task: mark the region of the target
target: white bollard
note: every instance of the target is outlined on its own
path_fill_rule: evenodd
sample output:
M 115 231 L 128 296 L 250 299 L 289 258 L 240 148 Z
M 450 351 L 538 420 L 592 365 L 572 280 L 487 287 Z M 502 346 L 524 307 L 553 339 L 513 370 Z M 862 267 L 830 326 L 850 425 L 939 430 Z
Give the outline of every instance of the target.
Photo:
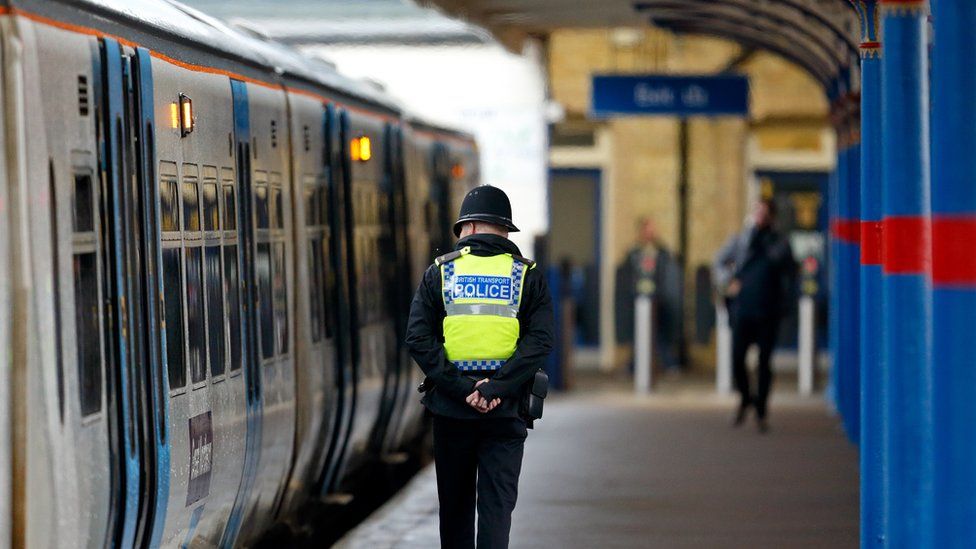
M 798 390 L 801 396 L 809 396 L 813 394 L 814 375 L 816 364 L 815 319 L 815 304 L 812 296 L 804 295 L 799 300 L 798 339 Z
M 638 395 L 646 395 L 651 392 L 652 380 L 652 360 L 653 354 L 652 321 L 652 298 L 647 295 L 639 295 L 635 301 L 635 329 L 634 348 L 635 390 Z
M 719 298 L 716 302 L 716 390 L 719 395 L 729 395 L 732 390 L 732 337 L 728 311 L 723 299 Z

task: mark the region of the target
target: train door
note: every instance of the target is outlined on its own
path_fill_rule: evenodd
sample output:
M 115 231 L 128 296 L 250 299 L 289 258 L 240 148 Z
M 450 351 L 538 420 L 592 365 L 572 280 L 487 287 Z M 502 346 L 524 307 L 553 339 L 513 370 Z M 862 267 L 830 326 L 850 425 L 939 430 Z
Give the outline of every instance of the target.
M 330 182 L 331 196 L 330 204 L 332 241 L 335 249 L 330 266 L 337 275 L 336 302 L 339 306 L 339 352 L 340 359 L 337 363 L 336 379 L 338 399 L 338 411 L 322 486 L 323 494 L 340 492 L 357 404 L 357 391 L 356 378 L 360 357 L 359 338 L 355 316 L 354 278 L 352 274 L 353 221 L 350 209 L 352 200 L 350 196 L 351 178 L 350 138 L 349 117 L 345 110 L 330 107 L 329 113 L 334 123 L 329 134 L 330 154 L 335 168 Z
M 137 48 L 128 58 L 128 80 L 126 101 L 131 161 L 127 180 L 132 243 L 129 249 L 132 256 L 132 282 L 138 299 L 131 303 L 141 341 L 133 384 L 140 418 L 140 440 L 143 478 L 140 486 L 141 502 L 136 535 L 137 545 L 159 546 L 165 520 L 169 491 L 170 464 L 167 396 L 168 380 L 165 374 L 164 320 L 162 307 L 162 274 L 159 215 L 159 194 L 156 182 L 156 170 L 154 94 L 151 59 L 147 48 Z
M 331 264 L 335 249 L 332 243 L 333 217 L 330 207 L 332 159 L 329 154 L 332 119 L 329 107 L 311 98 L 289 93 L 292 139 L 292 158 L 295 247 L 296 407 L 295 454 L 283 503 L 278 512 L 280 517 L 294 513 L 316 486 L 324 470 L 337 409 L 337 387 L 336 382 L 339 334 L 337 330 L 336 272 Z
M 222 535 L 220 547 L 234 546 L 252 498 L 252 492 L 257 474 L 262 443 L 262 427 L 261 416 L 263 408 L 260 363 L 258 359 L 256 315 L 257 292 L 254 282 L 254 237 L 251 177 L 251 145 L 249 103 L 246 83 L 231 79 L 234 126 L 233 141 L 236 160 L 236 182 L 238 193 L 237 223 L 238 231 L 238 250 L 236 268 L 239 275 L 240 308 L 241 320 L 240 340 L 241 360 L 245 384 L 246 404 L 246 432 L 244 450 L 244 467 L 230 517 Z
M 403 134 L 400 127 L 388 123 L 385 128 L 384 183 L 384 192 L 389 196 L 386 217 L 391 232 L 381 243 L 380 253 L 384 286 L 393 290 L 387 295 L 395 301 L 392 307 L 395 342 L 394 360 L 388 362 L 384 404 L 386 408 L 380 423 L 384 425 L 380 449 L 386 460 L 401 460 L 404 455 L 395 452 L 400 442 L 401 424 L 407 401 L 415 395 L 409 386 L 411 380 L 410 371 L 412 364 L 404 340 L 411 293 L 410 276 L 403 276 L 401 269 L 410 262 L 410 245 L 407 235 L 407 211 L 403 153 Z
M 431 184 L 430 188 L 432 209 L 434 213 L 431 226 L 435 257 L 453 251 L 453 215 L 451 198 L 450 151 L 444 143 L 436 143 L 432 149 L 430 161 Z
M 108 413 L 110 429 L 112 496 L 113 523 L 110 532 L 115 544 L 128 547 L 135 543 L 140 506 L 140 488 L 143 466 L 140 462 L 138 404 L 138 371 L 144 349 L 140 315 L 142 301 L 139 264 L 141 236 L 137 222 L 138 208 L 131 183 L 135 178 L 131 144 L 128 92 L 129 65 L 117 40 L 105 38 L 100 43 L 101 115 L 99 122 L 99 167 L 102 174 L 101 193 L 103 260 L 105 276 L 103 285 L 108 309 L 106 316 L 106 378 L 110 402 Z
M 113 151 L 105 151 L 107 102 L 123 100 L 124 65 L 117 48 L 111 76 L 105 68 L 105 45 L 94 39 L 39 25 L 26 34 L 34 39 L 27 66 L 14 72 L 24 77 L 24 104 L 15 108 L 31 122 L 24 148 L 26 163 L 30 192 L 23 204 L 43 208 L 35 213 L 16 208 L 35 235 L 27 249 L 20 243 L 23 259 L 12 258 L 35 292 L 35 314 L 17 313 L 18 326 L 10 327 L 29 336 L 12 339 L 16 367 L 25 367 L 29 376 L 39 376 L 12 400 L 25 403 L 19 423 L 38 444 L 19 445 L 25 452 L 14 456 L 35 472 L 27 479 L 11 479 L 16 486 L 14 508 L 25 509 L 13 531 L 29 545 L 71 545 L 97 547 L 116 542 L 123 525 L 132 525 L 128 535 L 134 535 L 136 505 L 130 505 L 131 519 L 116 511 L 124 506 L 126 481 L 140 478 L 126 464 L 126 459 L 138 459 L 130 444 L 119 449 L 124 426 L 120 401 L 118 362 L 118 296 L 111 268 L 119 257 L 128 258 L 126 251 L 111 247 L 110 235 L 117 230 L 113 207 L 122 199 L 122 190 L 111 183 L 120 166 L 109 161 L 126 148 L 124 141 Z M 117 93 L 107 98 L 106 80 L 115 84 Z M 123 107 L 113 109 L 125 125 Z M 14 126 L 25 119 L 15 117 L 7 120 Z M 44 429 L 40 437 L 29 433 L 37 428 Z M 53 528 L 49 516 L 60 517 Z M 19 154 L 7 158 L 19 164 Z M 87 513 L 74 512 L 83 505 Z

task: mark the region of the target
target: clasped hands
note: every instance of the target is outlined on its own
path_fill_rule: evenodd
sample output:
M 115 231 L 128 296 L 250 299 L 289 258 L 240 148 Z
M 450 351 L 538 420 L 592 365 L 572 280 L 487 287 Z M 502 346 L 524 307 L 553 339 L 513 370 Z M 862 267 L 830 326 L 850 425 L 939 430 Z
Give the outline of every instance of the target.
M 500 398 L 495 398 L 490 401 L 483 397 L 477 389 L 481 385 L 490 381 L 487 377 L 478 381 L 475 386 L 475 390 L 465 398 L 466 403 L 479 412 L 484 414 L 489 412 L 494 409 L 500 404 L 501 400 Z

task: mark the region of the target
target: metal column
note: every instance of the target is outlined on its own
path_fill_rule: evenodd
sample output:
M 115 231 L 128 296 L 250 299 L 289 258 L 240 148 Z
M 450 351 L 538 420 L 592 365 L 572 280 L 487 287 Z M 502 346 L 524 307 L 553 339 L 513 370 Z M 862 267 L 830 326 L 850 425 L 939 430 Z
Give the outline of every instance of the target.
M 931 257 L 928 215 L 930 209 L 929 190 L 929 123 L 927 27 L 927 2 L 915 0 L 882 0 L 884 54 L 882 58 L 882 112 L 884 128 L 882 136 L 883 276 L 882 284 L 885 376 L 888 417 L 884 427 L 885 451 L 889 460 L 886 472 L 888 515 L 887 543 L 894 547 L 931 547 L 933 495 L 931 364 L 931 304 L 926 273 Z
M 882 317 L 881 223 L 882 217 L 881 142 L 882 118 L 881 91 L 881 43 L 877 24 L 878 8 L 876 0 L 857 3 L 861 25 L 861 127 L 860 264 L 860 344 L 861 384 L 860 477 L 861 547 L 883 545 L 885 539 L 886 517 L 884 477 L 887 466 L 883 437 L 886 413 L 883 377 L 885 373 L 882 349 L 883 342 Z
M 976 106 L 972 98 L 976 86 L 976 73 L 973 69 L 976 49 L 972 34 L 976 26 L 976 3 L 971 0 L 939 0 L 933 3 L 934 20 L 932 137 L 933 141 L 932 190 L 933 375 L 934 396 L 935 454 L 939 465 L 935 473 L 934 519 L 935 547 L 976 547 L 976 395 L 976 340 L 973 323 L 976 318 L 976 256 L 973 251 L 976 234 Z

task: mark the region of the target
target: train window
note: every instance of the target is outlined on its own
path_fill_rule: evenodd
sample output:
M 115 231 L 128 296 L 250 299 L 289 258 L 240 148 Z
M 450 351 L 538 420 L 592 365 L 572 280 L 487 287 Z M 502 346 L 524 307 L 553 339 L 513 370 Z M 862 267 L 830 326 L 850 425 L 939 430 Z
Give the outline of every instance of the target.
M 178 389 L 184 387 L 186 383 L 186 372 L 184 360 L 183 333 L 182 289 L 181 280 L 181 262 L 182 250 L 178 248 L 163 248 L 162 253 L 162 261 L 164 284 L 165 330 L 169 385 L 171 389 Z
M 199 199 L 196 181 L 185 179 L 182 185 L 183 211 L 183 231 L 200 231 Z
M 100 411 L 102 403 L 102 356 L 98 295 L 97 253 L 89 252 L 74 255 L 74 282 L 76 341 L 81 412 L 83 417 Z
M 272 300 L 271 287 L 271 244 L 265 242 L 258 244 L 257 262 L 255 266 L 258 282 L 258 298 L 259 320 L 261 331 L 261 357 L 270 359 L 274 354 L 274 304 Z
M 280 229 L 284 228 L 284 220 L 282 196 L 281 188 L 273 187 L 271 189 L 271 204 L 273 208 L 273 224 L 274 228 Z
M 321 222 L 324 226 L 328 224 L 329 216 L 329 199 L 327 183 L 324 180 L 319 188 L 319 207 Z
M 209 345 L 210 368 L 212 376 L 222 375 L 225 370 L 225 331 L 224 299 L 221 272 L 221 259 L 219 246 L 205 248 L 205 264 Z
M 203 188 L 204 231 L 214 231 L 219 230 L 218 191 L 216 182 L 205 182 Z
M 238 263 L 237 245 L 229 245 L 224 248 L 224 267 L 226 302 L 228 307 L 227 322 L 230 339 L 230 371 L 238 370 L 241 366 L 241 316 L 239 296 Z
M 334 333 L 334 313 L 328 309 L 331 301 L 335 296 L 336 286 L 335 276 L 329 264 L 330 250 L 330 234 L 326 231 L 321 242 L 322 266 L 322 271 L 324 279 L 323 299 L 323 308 L 325 320 L 325 327 L 326 337 L 331 338 Z
M 308 186 L 304 188 L 305 208 L 305 225 L 308 227 L 318 226 L 320 223 L 318 212 L 317 201 L 319 191 L 317 187 Z
M 179 229 L 177 218 L 178 218 L 177 182 L 173 180 L 160 180 L 161 219 L 162 231 L 178 231 Z
M 287 296 L 287 275 L 285 259 L 285 244 L 279 242 L 274 245 L 274 264 L 273 268 L 275 325 L 277 340 L 277 354 L 287 354 L 289 349 L 288 303 Z
M 192 383 L 199 383 L 206 379 L 205 331 L 204 322 L 204 304 L 202 280 L 202 249 L 198 247 L 189 247 L 185 249 L 186 259 L 186 292 L 188 353 L 187 358 Z
M 269 228 L 269 224 L 268 191 L 267 186 L 263 184 L 257 184 L 255 187 L 255 200 L 257 219 L 257 228 Z
M 74 213 L 73 224 L 74 232 L 89 232 L 94 231 L 94 191 L 92 183 L 92 178 L 90 174 L 75 174 L 74 179 Z
M 325 311 L 323 305 L 324 285 L 322 281 L 324 274 L 322 262 L 322 238 L 311 238 L 308 244 L 309 288 L 310 295 L 311 337 L 313 342 L 321 341 L 323 336 Z
M 273 216 L 273 227 L 279 229 L 284 228 L 285 221 L 284 216 L 281 175 L 279 172 L 270 172 L 271 196 L 271 201 L 270 206 L 274 209 Z
M 257 286 L 258 290 L 261 351 L 263 358 L 270 358 L 274 356 L 274 342 L 275 338 L 274 327 L 274 315 L 272 291 L 271 250 L 269 243 L 259 243 L 257 246 L 256 267 Z
M 224 230 L 236 230 L 236 203 L 233 185 L 225 185 L 223 186 L 224 206 Z

